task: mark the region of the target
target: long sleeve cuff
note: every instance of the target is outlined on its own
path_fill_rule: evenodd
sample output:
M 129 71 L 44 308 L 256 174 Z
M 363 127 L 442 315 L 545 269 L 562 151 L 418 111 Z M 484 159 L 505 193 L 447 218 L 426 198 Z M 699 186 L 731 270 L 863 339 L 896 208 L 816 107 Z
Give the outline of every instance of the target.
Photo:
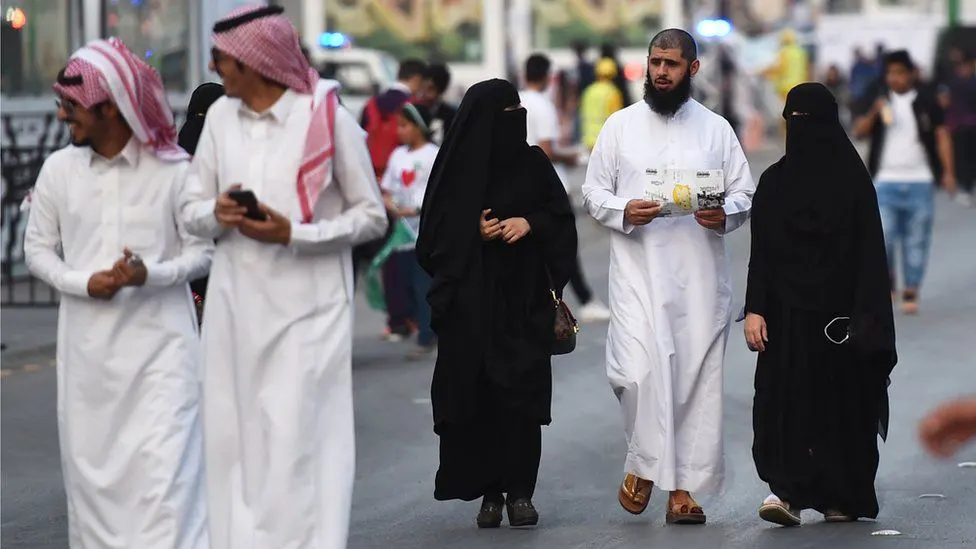
M 714 232 L 720 235 L 725 235 L 734 231 L 740 227 L 748 220 L 751 210 L 747 209 L 743 211 L 736 203 L 728 202 L 722 207 L 726 215 L 726 220 L 723 228 L 719 230 L 714 230 Z
M 303 223 L 292 221 L 291 228 L 291 237 L 287 247 L 296 252 L 301 252 L 306 250 L 319 241 L 319 228 L 316 224 L 310 223 Z
M 88 283 L 94 272 L 75 270 L 64 272 L 61 279 L 61 291 L 68 294 L 87 297 L 88 295 Z
M 551 218 L 548 213 L 542 212 L 529 214 L 524 217 L 529 225 L 531 234 L 546 234 L 549 229 L 550 221 Z
M 610 228 L 624 233 L 629 234 L 633 231 L 634 226 L 626 221 L 625 212 L 629 199 L 613 195 L 609 195 L 604 202 L 597 207 L 596 217 L 601 223 Z
M 764 296 L 755 295 L 757 296 L 750 295 L 745 299 L 744 312 L 765 316 L 766 312 L 766 306 Z
M 221 226 L 214 213 L 216 199 L 209 199 L 192 205 L 191 215 L 189 219 L 184 218 L 188 232 L 198 237 L 214 240 L 218 238 L 224 233 L 224 228 Z
M 632 232 L 635 226 L 626 221 L 626 217 L 624 214 L 626 207 L 630 200 L 619 196 L 611 196 L 604 204 L 604 208 L 614 211 L 620 218 L 618 226 L 618 230 L 628 234 Z
M 761 316 L 765 316 L 767 307 L 766 300 L 766 287 L 762 276 L 755 272 L 750 267 L 750 271 L 747 276 L 747 285 L 744 306 L 744 312 L 749 313 L 757 314 Z
M 158 263 L 147 263 L 146 266 L 147 271 L 146 286 L 163 287 L 169 286 L 175 283 L 177 276 L 177 272 L 174 265 Z

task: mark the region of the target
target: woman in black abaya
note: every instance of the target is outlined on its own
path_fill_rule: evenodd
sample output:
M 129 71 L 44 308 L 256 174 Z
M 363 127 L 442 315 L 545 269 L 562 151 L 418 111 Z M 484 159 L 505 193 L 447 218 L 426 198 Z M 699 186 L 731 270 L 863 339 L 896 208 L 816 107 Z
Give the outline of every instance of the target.
M 746 301 L 746 339 L 752 349 L 759 351 L 755 379 L 753 456 L 760 478 L 769 484 L 772 493 L 759 509 L 762 519 L 786 526 L 800 525 L 800 509 L 811 508 L 823 513 L 827 521 L 840 522 L 877 517 L 878 505 L 874 484 L 879 459 L 877 435 L 887 436 L 888 410 L 887 386 L 889 374 L 897 361 L 889 279 L 880 216 L 872 180 L 839 122 L 837 102 L 824 86 L 810 83 L 797 86 L 788 95 L 784 114 L 787 124 L 786 155 L 764 173 L 755 193 L 752 212 L 752 245 Z
M 178 134 L 178 144 L 191 155 L 194 155 L 203 129 L 207 113 L 212 104 L 225 94 L 223 85 L 215 83 L 204 83 L 197 87 L 192 94 L 187 109 L 186 119 Z M 206 294 L 208 277 L 205 276 L 190 282 L 191 289 L 196 296 L 198 307 L 198 312 L 202 311 L 202 302 Z
M 561 295 L 575 261 L 577 240 L 572 210 L 567 196 L 545 153 L 526 144 L 526 114 L 515 88 L 508 81 L 492 80 L 477 84 L 467 92 L 435 162 L 425 198 L 416 250 L 421 265 L 433 278 L 428 298 L 432 311 L 432 326 L 438 337 L 438 354 L 431 390 L 435 432 L 440 436 L 440 463 L 435 482 L 435 499 L 483 500 L 477 521 L 479 527 L 499 527 L 505 505 L 511 526 L 535 525 L 539 517 L 532 503 L 541 455 L 541 426 L 549 423 L 552 387 L 551 364 L 555 311 L 550 289 Z

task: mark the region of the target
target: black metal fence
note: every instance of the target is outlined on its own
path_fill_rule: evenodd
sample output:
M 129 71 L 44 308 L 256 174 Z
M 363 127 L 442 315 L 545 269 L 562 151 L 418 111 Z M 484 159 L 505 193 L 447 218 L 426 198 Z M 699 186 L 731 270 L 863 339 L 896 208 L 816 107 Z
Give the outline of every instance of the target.
M 5 144 L 0 150 L 0 175 L 3 187 L 2 198 L 0 202 L 0 220 L 2 224 L 2 262 L 0 266 L 0 304 L 4 307 L 16 307 L 57 306 L 59 301 L 57 292 L 29 274 L 24 261 L 23 240 L 28 212 L 22 211 L 21 205 L 33 187 L 44 160 L 47 156 L 67 143 L 66 127 L 58 121 L 54 113 L 30 116 L 31 117 L 5 114 L 1 117 Z

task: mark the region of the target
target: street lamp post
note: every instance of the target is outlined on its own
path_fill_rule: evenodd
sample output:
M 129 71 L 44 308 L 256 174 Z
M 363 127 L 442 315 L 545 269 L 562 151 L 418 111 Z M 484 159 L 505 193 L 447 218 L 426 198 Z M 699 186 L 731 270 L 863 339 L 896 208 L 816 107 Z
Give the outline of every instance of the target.
M 960 0 L 947 0 L 948 16 L 948 27 L 958 27 L 960 20 Z

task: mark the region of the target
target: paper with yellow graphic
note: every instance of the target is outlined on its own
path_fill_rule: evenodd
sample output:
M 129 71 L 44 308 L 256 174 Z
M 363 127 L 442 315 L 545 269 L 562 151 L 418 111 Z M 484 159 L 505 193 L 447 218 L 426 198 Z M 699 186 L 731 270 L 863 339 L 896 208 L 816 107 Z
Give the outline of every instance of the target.
M 644 171 L 647 178 L 644 199 L 661 203 L 661 217 L 668 217 L 688 215 L 702 209 L 712 209 L 724 206 L 724 170 L 664 169 L 649 168 Z

